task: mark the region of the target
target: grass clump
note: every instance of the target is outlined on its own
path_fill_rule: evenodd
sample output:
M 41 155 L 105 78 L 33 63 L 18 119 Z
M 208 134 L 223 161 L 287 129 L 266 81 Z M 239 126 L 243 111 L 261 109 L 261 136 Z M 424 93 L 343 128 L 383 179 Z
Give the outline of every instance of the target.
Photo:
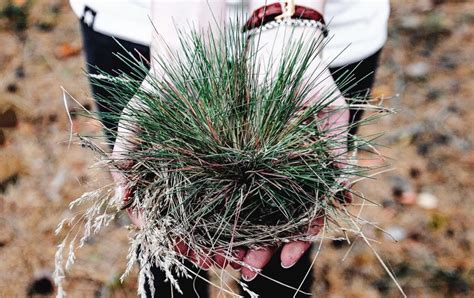
M 316 34 L 307 40 L 295 36 L 277 56 L 262 57 L 259 37 L 240 32 L 239 26 L 229 26 L 219 30 L 194 30 L 179 32 L 181 46 L 177 50 L 168 48 L 166 53 L 153 58 L 159 71 L 149 75 L 147 63 L 127 56 L 119 56 L 134 70 L 131 74 L 119 73 L 115 77 L 104 73 L 93 77 L 95 84 L 108 89 L 110 96 L 101 99 L 101 103 L 112 107 L 110 112 L 90 116 L 113 122 L 121 121 L 122 128 L 128 131 L 124 150 L 117 155 L 102 154 L 103 160 L 112 171 L 119 171 L 125 178 L 130 197 L 125 207 L 139 210 L 144 226 L 135 232 L 129 254 L 130 268 L 136 260 L 141 264 L 140 277 L 153 279 L 149 270 L 152 265 L 161 267 L 175 286 L 179 288 L 175 276 L 180 274 L 191 275 L 190 269 L 182 265 L 183 257 L 173 249 L 178 238 L 198 253 L 206 254 L 242 246 L 248 247 L 274 245 L 293 240 L 313 240 L 317 236 L 305 234 L 315 217 L 324 217 L 328 229 L 331 222 L 335 228 L 350 216 L 339 194 L 350 191 L 343 182 L 349 177 L 363 178 L 369 174 L 369 169 L 357 166 L 347 152 L 347 136 L 350 126 L 328 126 L 328 118 L 349 106 L 330 108 L 338 93 L 335 88 L 322 88 L 323 71 L 314 72 L 324 41 Z M 84 239 L 106 224 L 123 209 L 123 202 L 106 187 L 85 195 L 76 202 L 92 201 L 93 205 L 86 211 Z M 99 151 L 90 139 L 83 137 L 81 142 Z M 133 92 L 136 104 L 130 104 L 122 111 Z M 57 273 L 58 281 L 65 275 L 60 269 Z M 64 247 L 63 243 L 58 254 L 58 263 Z M 146 88 L 140 88 L 144 75 Z M 368 146 L 363 142 L 355 142 L 361 146 Z M 314 96 L 311 104 L 306 100 Z

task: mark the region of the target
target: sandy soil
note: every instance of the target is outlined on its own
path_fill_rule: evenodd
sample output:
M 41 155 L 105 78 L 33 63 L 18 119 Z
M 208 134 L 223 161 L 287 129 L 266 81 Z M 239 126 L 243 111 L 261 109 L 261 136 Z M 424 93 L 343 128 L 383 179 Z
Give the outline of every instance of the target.
M 373 244 L 410 297 L 466 297 L 474 295 L 474 232 L 471 216 L 473 208 L 474 138 L 474 67 L 472 61 L 474 45 L 474 5 L 473 1 L 413 0 L 393 1 L 389 40 L 384 50 L 373 95 L 386 98 L 385 105 L 396 109 L 397 113 L 361 130 L 362 135 L 385 132 L 379 141 L 382 153 L 395 169 L 356 186 L 370 199 L 383 207 L 366 206 L 361 215 L 391 234 L 397 241 L 368 225 L 363 230 L 380 243 Z M 50 283 L 57 242 L 54 231 L 60 219 L 69 214 L 67 204 L 85 192 L 111 180 L 106 172 L 91 168 L 96 158 L 88 150 L 68 142 L 70 126 L 64 106 L 61 86 L 84 105 L 93 107 L 87 83 L 82 71 L 84 65 L 78 24 L 66 1 L 56 0 L 39 1 L 3 0 L 0 4 L 0 139 L 0 297 L 21 297 L 31 294 L 53 295 L 55 290 Z M 314 292 L 317 297 L 400 297 L 395 286 L 378 262 L 373 252 L 359 239 L 351 239 L 355 242 L 343 263 L 343 258 L 350 246 L 342 241 L 326 241 L 314 270 L 316 277 Z M 136 289 L 136 277 L 133 273 L 122 285 L 117 281 L 124 268 L 128 242 L 128 232 L 124 226 L 127 222 L 125 215 L 117 223 L 90 241 L 80 253 L 76 266 L 68 278 L 67 289 L 71 297 L 134 297 Z M 73 119 L 73 131 L 85 134 L 101 134 L 99 123 L 84 119 Z M 382 161 L 372 160 L 365 162 L 377 166 Z M 70 109 L 74 108 L 72 100 L 67 100 Z

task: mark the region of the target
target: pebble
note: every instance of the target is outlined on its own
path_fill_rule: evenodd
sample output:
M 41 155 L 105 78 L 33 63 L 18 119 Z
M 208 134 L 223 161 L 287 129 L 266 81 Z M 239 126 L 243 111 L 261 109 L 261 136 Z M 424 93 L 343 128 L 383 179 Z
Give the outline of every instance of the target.
M 402 30 L 410 31 L 414 31 L 419 29 L 423 22 L 423 20 L 420 16 L 414 15 L 408 15 L 404 17 L 401 20 L 399 25 Z
M 438 203 L 439 201 L 437 197 L 430 193 L 422 192 L 424 193 L 420 193 L 417 198 L 417 205 L 425 209 L 432 210 L 430 209 L 435 209 L 438 207 Z
M 18 91 L 18 87 L 17 84 L 13 83 L 9 83 L 6 87 L 6 91 L 10 93 L 16 93 Z
M 429 101 L 435 101 L 439 99 L 442 94 L 442 91 L 440 89 L 434 88 L 429 88 L 427 93 L 426 98 Z
M 398 197 L 402 195 L 402 193 L 407 191 L 411 189 L 410 184 L 408 180 L 401 176 L 393 176 L 391 177 L 392 187 L 392 192 L 395 197 Z
M 0 112 L 0 127 L 3 128 L 13 128 L 17 126 L 18 122 L 17 116 L 14 110 L 10 108 L 2 112 Z
M 421 170 L 419 168 L 415 167 L 411 167 L 409 171 L 410 176 L 412 179 L 416 179 L 420 177 L 421 175 Z
M 399 176 L 395 176 L 391 178 L 392 182 L 392 192 L 394 199 L 398 202 L 403 205 L 412 205 L 416 203 L 416 194 L 414 193 L 408 180 L 403 177 Z
M 46 270 L 42 270 L 41 272 L 37 273 L 35 277 L 30 283 L 27 290 L 28 296 L 41 295 L 49 295 L 53 294 L 54 290 L 54 285 L 53 280 L 50 273 Z
M 18 66 L 15 71 L 15 76 L 20 79 L 24 78 L 25 76 L 25 71 L 23 66 Z
M 382 201 L 382 204 L 383 208 L 391 208 L 396 206 L 395 202 L 393 200 L 389 199 L 386 199 Z
M 417 194 L 412 191 L 405 191 L 407 192 L 403 192 L 401 196 L 398 199 L 399 203 L 403 205 L 412 205 L 416 204 L 417 200 Z
M 55 48 L 55 54 L 56 58 L 61 59 L 65 59 L 70 57 L 77 56 L 81 51 L 81 47 L 72 44 L 66 43 L 63 44 Z
M 393 240 L 398 241 L 404 240 L 407 236 L 407 233 L 405 229 L 401 227 L 397 226 L 392 226 L 385 229 L 385 238 L 389 240 Z
M 424 62 L 415 62 L 417 63 L 410 64 L 406 67 L 405 72 L 408 77 L 412 79 L 424 79 L 429 74 L 430 70 L 431 69 L 429 64 Z
M 451 53 L 449 54 L 443 55 L 439 60 L 439 66 L 445 69 L 449 70 L 453 70 L 457 68 L 458 66 L 458 64 L 455 57 L 456 57 L 456 53 Z

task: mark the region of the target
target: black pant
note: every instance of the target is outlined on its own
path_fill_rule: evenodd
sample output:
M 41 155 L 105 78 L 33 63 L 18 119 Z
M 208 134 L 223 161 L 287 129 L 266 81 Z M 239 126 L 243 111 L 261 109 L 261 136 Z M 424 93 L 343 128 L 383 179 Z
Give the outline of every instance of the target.
M 150 54 L 148 47 L 123 40 L 117 39 L 125 49 L 119 46 L 112 37 L 96 32 L 81 21 L 84 47 L 88 66 L 89 73 L 97 73 L 97 68 L 112 75 L 118 70 L 128 72 L 132 70 L 112 53 L 121 53 L 125 54 L 125 50 L 132 53 L 137 57 L 141 55 L 148 59 Z M 342 67 L 329 68 L 337 84 L 341 84 L 338 80 L 348 71 L 353 72 L 354 81 L 358 82 L 349 89 L 342 88 L 347 97 L 362 97 L 368 95 L 373 84 L 380 51 L 359 62 Z M 179 283 L 185 295 L 180 296 L 178 292 L 171 288 L 169 284 L 164 282 L 164 274 L 157 268 L 153 268 L 154 284 L 156 290 L 155 297 L 208 297 L 208 284 L 200 278 L 192 279 L 186 279 L 182 278 Z M 283 269 L 280 264 L 279 253 L 277 252 L 263 271 L 263 274 L 292 286 L 298 288 L 312 261 L 310 249 L 298 263 L 289 269 Z M 260 275 L 249 283 L 249 288 L 263 297 L 292 297 L 296 291 L 286 288 Z M 92 86 L 93 98 L 106 97 L 108 92 L 103 88 L 96 86 Z M 313 274 L 309 274 L 302 286 L 301 291 L 310 293 L 313 281 Z M 359 111 L 354 109 L 351 113 L 351 121 L 358 121 L 363 114 Z M 99 103 L 98 106 L 101 111 L 109 111 L 110 107 Z M 115 129 L 118 123 L 104 123 L 110 129 Z M 200 271 L 200 275 L 207 280 L 208 274 L 204 271 Z M 356 128 L 352 128 L 351 133 L 356 133 Z M 110 134 L 108 138 L 114 138 Z M 113 143 L 113 139 L 109 140 Z
M 339 67 L 329 68 L 330 71 L 334 79 L 346 98 L 352 103 L 364 102 L 370 94 L 374 82 L 376 69 L 377 69 L 381 51 L 381 49 L 365 59 L 354 63 Z M 360 109 L 350 109 L 350 124 L 360 121 L 364 111 Z M 357 132 L 358 126 L 353 126 L 348 133 L 354 136 Z M 349 82 L 345 84 L 344 79 L 349 77 Z
M 111 75 L 118 74 L 119 70 L 124 72 L 130 74 L 132 70 L 123 60 L 116 56 L 117 52 L 127 56 L 126 50 L 130 53 L 137 59 L 145 58 L 149 60 L 150 52 L 149 47 L 141 45 L 117 38 L 116 41 L 111 37 L 94 31 L 93 28 L 81 21 L 81 29 L 83 40 L 83 45 L 85 53 L 87 65 L 87 70 L 89 74 L 99 74 L 99 70 L 107 73 Z M 104 87 L 93 84 L 91 84 L 92 93 L 97 104 L 99 111 L 103 113 L 120 110 L 124 108 L 122 101 L 112 106 L 109 101 L 103 99 L 111 95 Z M 116 131 L 117 123 L 107 121 L 103 121 L 106 128 L 106 133 L 110 144 L 114 144 L 115 136 L 110 131 Z M 131 90 L 129 96 L 130 98 L 136 93 Z M 107 86 L 107 82 L 100 82 L 104 85 Z

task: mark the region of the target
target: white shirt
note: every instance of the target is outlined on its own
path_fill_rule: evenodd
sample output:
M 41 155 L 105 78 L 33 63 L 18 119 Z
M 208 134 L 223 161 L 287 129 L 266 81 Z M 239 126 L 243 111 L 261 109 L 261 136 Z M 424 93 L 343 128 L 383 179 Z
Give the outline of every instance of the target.
M 384 46 L 387 36 L 387 25 L 389 14 L 389 0 L 327 0 L 324 16 L 328 24 L 330 41 L 323 51 L 324 58 L 332 67 L 357 62 L 373 54 Z M 151 42 L 153 29 L 150 21 L 151 5 L 151 0 L 69 0 L 74 11 L 79 17 L 83 17 L 85 5 L 97 13 L 93 26 L 94 30 L 101 33 L 148 46 Z M 265 1 L 250 0 L 250 6 L 251 10 L 263 5 Z M 311 7 L 311 2 L 316 0 L 297 0 L 296 4 Z M 206 7 L 207 0 L 187 0 L 195 5 L 189 7 L 197 7 L 199 1 Z M 90 24 L 93 16 L 87 13 L 84 17 L 85 22 Z M 227 2 L 235 2 L 235 0 L 227 0 Z M 266 3 L 279 2 L 275 0 Z
M 370 56 L 382 48 L 386 41 L 387 37 L 387 27 L 390 10 L 389 0 L 327 0 L 324 16 L 328 25 L 330 41 L 323 51 L 325 60 L 334 61 L 329 64 L 332 66 L 339 66 L 359 61 Z

